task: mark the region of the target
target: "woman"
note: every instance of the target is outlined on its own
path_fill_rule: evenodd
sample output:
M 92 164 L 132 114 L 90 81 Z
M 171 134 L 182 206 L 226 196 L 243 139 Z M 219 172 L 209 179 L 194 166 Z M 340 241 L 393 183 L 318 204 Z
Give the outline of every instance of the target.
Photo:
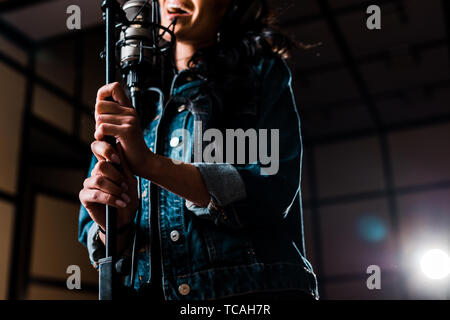
M 128 274 L 124 284 L 135 289 L 138 296 L 174 300 L 180 299 L 199 300 L 235 297 L 258 298 L 318 298 L 316 278 L 304 252 L 300 183 L 302 149 L 299 120 L 292 93 L 290 72 L 281 56 L 285 53 L 289 43 L 286 38 L 269 27 L 266 0 L 160 0 L 162 25 L 168 26 L 176 18 L 174 60 L 177 68 L 170 87 L 164 88 L 163 103 L 147 102 L 157 110 L 150 119 L 135 112 L 122 88 L 116 83 L 102 87 L 98 92 L 95 110 L 96 128 L 92 150 L 95 156 L 88 176 L 80 193 L 81 204 L 79 240 L 87 246 L 94 266 L 104 255 L 105 203 L 118 208 L 119 251 L 123 257 L 122 262 L 129 261 L 135 229 L 137 233 L 136 258 L 132 279 Z M 136 215 L 139 203 L 135 176 L 141 178 L 142 214 Z M 119 142 L 116 149 L 101 140 L 106 136 L 114 136 Z M 236 134 L 231 141 L 220 141 L 221 134 L 226 137 L 229 132 Z M 269 170 L 266 159 L 269 153 L 275 157 Z M 240 146 L 233 145 L 238 139 L 250 141 Z M 198 161 L 200 155 L 209 155 L 209 161 Z M 113 164 L 121 164 L 122 173 Z M 115 102 L 106 101 L 111 96 Z

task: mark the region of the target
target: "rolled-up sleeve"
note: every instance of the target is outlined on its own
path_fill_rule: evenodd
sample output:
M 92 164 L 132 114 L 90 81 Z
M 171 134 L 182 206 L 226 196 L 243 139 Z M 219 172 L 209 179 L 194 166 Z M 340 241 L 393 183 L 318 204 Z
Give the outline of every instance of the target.
M 92 264 L 97 268 L 97 264 L 99 260 L 105 258 L 105 248 L 104 244 L 99 241 L 97 235 L 99 228 L 99 227 L 96 223 L 92 223 L 90 228 L 89 229 L 87 239 L 87 246 L 89 254 L 89 258 Z
M 94 223 L 85 207 L 82 205 L 80 206 L 79 217 L 78 239 L 81 244 L 83 244 L 86 248 L 87 246 L 88 233 L 93 223 Z M 97 159 L 93 156 L 89 167 L 88 174 L 87 176 L 90 177 L 91 173 L 97 162 Z
M 235 202 L 246 198 L 246 191 L 244 182 L 238 171 L 233 165 L 225 163 L 223 164 L 215 164 L 213 165 L 205 163 L 194 163 L 200 172 L 203 178 L 207 188 L 210 194 L 215 200 L 219 206 L 226 206 Z
M 232 204 L 246 198 L 245 184 L 237 169 L 233 165 L 225 163 L 221 164 L 193 163 L 198 169 L 202 177 L 211 198 L 209 205 L 206 207 L 200 207 L 191 202 L 186 201 L 186 206 L 197 216 L 208 219 L 213 220 L 215 224 L 225 224 L 234 227 L 241 227 L 242 225 L 236 213 L 232 208 Z
M 259 157 L 257 162 L 240 165 L 229 163 L 194 163 L 200 172 L 213 201 L 220 208 L 213 211 L 191 205 L 191 209 L 195 214 L 214 219 L 217 222 L 235 226 L 243 226 L 254 223 L 256 218 L 270 223 L 282 219 L 294 201 L 299 191 L 302 154 L 302 145 L 300 129 L 300 121 L 291 86 L 291 74 L 285 62 L 280 59 L 274 59 L 265 74 L 264 84 L 262 88 L 262 97 L 255 129 L 267 129 L 267 148 L 272 154 L 279 154 L 272 161 L 276 168 L 275 172 L 268 173 L 267 166 L 262 164 Z M 278 139 L 271 139 L 271 130 L 278 130 Z M 277 148 L 277 153 L 272 152 Z

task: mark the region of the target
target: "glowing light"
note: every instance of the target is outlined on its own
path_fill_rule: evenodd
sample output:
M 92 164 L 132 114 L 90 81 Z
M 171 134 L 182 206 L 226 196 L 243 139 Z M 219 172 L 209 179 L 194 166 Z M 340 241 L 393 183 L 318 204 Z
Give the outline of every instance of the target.
M 358 233 L 361 237 L 367 241 L 372 242 L 379 242 L 384 240 L 387 234 L 387 229 L 383 220 L 378 217 L 374 215 L 366 215 L 368 216 L 361 217 L 357 224 Z
M 420 262 L 421 267 L 423 272 L 428 278 L 437 280 L 442 279 L 446 277 L 450 274 L 450 257 L 443 251 L 439 249 L 434 249 L 426 252 L 423 256 Z

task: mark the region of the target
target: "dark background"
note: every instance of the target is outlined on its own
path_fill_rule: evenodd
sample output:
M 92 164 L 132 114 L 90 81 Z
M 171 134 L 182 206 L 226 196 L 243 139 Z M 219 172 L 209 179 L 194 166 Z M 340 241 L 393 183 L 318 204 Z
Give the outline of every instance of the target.
M 301 117 L 305 145 L 302 189 L 304 200 L 307 255 L 317 272 L 322 299 L 450 299 L 449 279 L 429 280 L 420 269 L 420 259 L 427 250 L 438 248 L 450 252 L 450 79 L 449 64 L 450 4 L 448 0 L 386 0 L 382 1 L 320 0 L 276 0 L 281 28 L 308 48 L 295 51 L 290 62 L 294 76 L 294 89 Z M 98 56 L 103 47 L 103 30 L 98 0 L 58 0 L 50 1 L 0 0 L 0 299 L 96 299 L 97 274 L 89 264 L 86 251 L 77 241 L 78 194 L 87 171 L 94 125 L 92 114 L 96 91 L 104 83 L 104 65 Z M 74 3 L 82 9 L 82 31 L 69 31 L 66 27 L 66 8 Z M 82 270 L 82 291 L 69 291 L 66 287 L 66 267 L 78 264 Z M 372 4 L 380 5 L 382 12 L 382 30 L 366 29 L 366 8 Z M 381 290 L 368 290 L 366 268 L 378 264 L 382 273 Z

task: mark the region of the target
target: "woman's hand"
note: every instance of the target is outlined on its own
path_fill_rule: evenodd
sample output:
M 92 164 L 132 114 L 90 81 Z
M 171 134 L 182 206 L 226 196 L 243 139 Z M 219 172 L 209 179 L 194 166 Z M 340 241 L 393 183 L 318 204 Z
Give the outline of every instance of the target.
M 123 90 L 117 82 L 103 87 L 98 91 L 95 111 L 96 123 L 95 141 L 93 145 L 93 151 L 97 156 L 112 162 L 117 162 L 117 155 L 115 156 L 114 149 L 102 140 L 107 136 L 115 137 L 123 151 L 123 160 L 119 162 L 127 162 L 131 172 L 137 176 L 143 177 L 193 203 L 206 207 L 209 202 L 210 196 L 198 169 L 191 164 L 175 163 L 170 159 L 153 153 L 146 145 L 139 123 L 138 115 L 134 109 L 130 107 L 130 103 Z M 107 97 L 112 97 L 115 102 L 105 101 Z M 120 181 L 114 180 L 118 187 Z M 104 166 L 112 167 L 107 162 Z M 117 201 L 113 197 L 110 201 Z
M 117 153 L 108 143 L 96 141 L 92 143 L 91 148 L 98 161 L 91 172 L 91 176 L 84 181 L 83 188 L 79 194 L 80 201 L 86 209 L 93 220 L 105 230 L 105 205 L 109 205 L 118 208 L 118 227 L 131 223 L 134 219 L 138 208 L 137 181 L 131 172 L 120 145 L 117 145 Z M 113 162 L 121 166 L 122 172 L 119 171 L 113 164 Z
M 111 136 L 117 139 L 124 151 L 125 157 L 128 162 L 133 173 L 141 177 L 146 175 L 146 165 L 152 162 L 148 160 L 154 155 L 146 145 L 141 128 L 137 112 L 131 106 L 131 104 L 121 86 L 117 82 L 112 84 L 106 85 L 99 89 L 95 108 L 96 130 L 94 136 L 97 141 L 102 141 L 107 136 Z M 104 100 L 111 96 L 115 102 Z

